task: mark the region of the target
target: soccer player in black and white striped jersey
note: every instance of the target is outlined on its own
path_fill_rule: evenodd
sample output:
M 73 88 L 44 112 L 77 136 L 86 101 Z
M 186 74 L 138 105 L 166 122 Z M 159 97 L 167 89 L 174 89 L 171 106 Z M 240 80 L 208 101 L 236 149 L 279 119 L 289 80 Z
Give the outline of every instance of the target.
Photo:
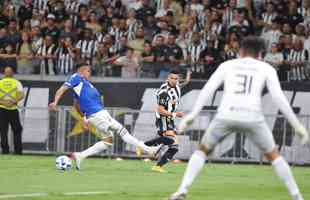
M 172 70 L 169 74 L 166 83 L 162 84 L 156 93 L 157 100 L 156 115 L 156 126 L 158 129 L 158 134 L 159 136 L 151 140 L 145 142 L 145 144 L 149 146 L 164 145 L 168 146 L 168 148 L 164 154 L 161 157 L 157 163 L 152 169 L 154 171 L 161 172 L 161 173 L 166 171 L 162 167 L 171 160 L 178 151 L 178 145 L 176 128 L 174 120 L 175 118 L 183 116 L 183 112 L 178 112 L 178 107 L 181 95 L 181 87 L 188 83 L 190 79 L 190 72 L 187 73 L 186 81 L 180 85 L 179 82 L 179 75 L 180 73 L 176 70 Z M 137 153 L 139 156 L 139 151 Z

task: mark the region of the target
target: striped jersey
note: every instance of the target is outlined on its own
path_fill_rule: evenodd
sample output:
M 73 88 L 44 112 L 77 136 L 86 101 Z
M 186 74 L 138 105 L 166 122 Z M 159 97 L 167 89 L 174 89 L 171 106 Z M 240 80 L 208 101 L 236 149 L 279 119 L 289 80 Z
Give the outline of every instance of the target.
M 171 87 L 167 81 L 166 83 L 162 84 L 158 90 L 157 89 L 156 96 L 157 100 L 157 104 L 162 106 L 169 112 L 176 112 L 178 106 L 180 102 L 181 92 L 181 90 L 178 84 L 174 87 Z M 156 118 L 167 118 L 167 116 L 164 116 L 160 115 L 156 110 Z

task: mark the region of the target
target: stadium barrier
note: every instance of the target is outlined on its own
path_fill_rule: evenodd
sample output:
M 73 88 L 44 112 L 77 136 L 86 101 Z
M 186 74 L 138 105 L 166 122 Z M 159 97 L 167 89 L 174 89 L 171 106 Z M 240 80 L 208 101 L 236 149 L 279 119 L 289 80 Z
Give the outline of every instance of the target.
M 46 108 L 40 107 L 24 107 L 20 109 L 21 120 L 24 128 L 23 133 L 23 144 L 25 153 L 44 154 L 60 154 L 78 151 L 82 151 L 100 139 L 99 134 L 93 126 L 87 131 L 83 130 L 82 125 L 82 118 L 72 107 L 66 106 L 59 106 L 58 110 L 50 112 Z M 284 117 L 280 115 L 266 115 L 266 120 L 273 133 L 275 140 L 282 155 L 292 164 L 310 164 L 310 143 L 304 145 L 300 145 L 299 138 L 295 135 L 293 130 Z M 255 145 L 241 133 L 232 133 L 216 147 L 210 159 L 211 161 L 240 162 L 246 162 L 261 163 L 265 161 L 262 155 Z M 154 112 L 128 109 L 124 108 L 108 108 L 110 114 L 127 128 L 131 134 L 144 141 L 152 138 L 156 136 L 157 132 L 155 125 L 155 116 Z M 203 110 L 195 121 L 185 134 L 179 135 L 180 150 L 177 154 L 175 158 L 187 160 L 197 147 L 210 121 L 214 115 L 214 111 L 208 110 Z M 135 148 L 130 145 L 125 144 L 118 135 L 115 135 L 114 144 L 109 150 L 100 154 L 100 156 L 117 157 L 127 157 L 136 158 Z M 310 115 L 298 115 L 298 116 L 307 129 L 310 129 Z

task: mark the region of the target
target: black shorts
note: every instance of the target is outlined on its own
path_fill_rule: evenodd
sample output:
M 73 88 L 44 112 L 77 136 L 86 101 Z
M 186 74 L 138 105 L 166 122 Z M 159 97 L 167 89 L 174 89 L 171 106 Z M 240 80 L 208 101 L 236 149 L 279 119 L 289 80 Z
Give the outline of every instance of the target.
M 160 117 L 162 118 L 156 118 L 156 122 L 155 123 L 158 130 L 158 134 L 161 135 L 165 132 L 169 130 L 176 131 L 176 129 L 175 125 L 174 120 L 170 119 L 172 118 L 164 117 Z

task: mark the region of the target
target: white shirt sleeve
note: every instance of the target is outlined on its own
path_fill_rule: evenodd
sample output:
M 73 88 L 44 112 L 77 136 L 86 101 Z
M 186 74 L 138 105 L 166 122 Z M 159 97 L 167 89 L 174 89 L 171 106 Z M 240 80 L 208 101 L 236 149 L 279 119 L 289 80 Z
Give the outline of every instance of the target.
M 283 115 L 287 118 L 291 125 L 295 128 L 301 125 L 300 124 L 300 123 L 293 111 L 290 105 L 281 88 L 280 83 L 276 72 L 273 68 L 268 74 L 266 84 L 270 94 L 271 94 L 272 98 L 276 104 L 279 108 Z
M 193 118 L 192 119 L 196 117 L 199 113 L 203 107 L 206 101 L 213 96 L 216 91 L 221 85 L 224 81 L 225 76 L 224 67 L 223 65 L 220 65 L 217 70 L 213 73 L 211 77 L 205 85 L 201 91 L 195 104 L 193 109 L 189 115 Z

